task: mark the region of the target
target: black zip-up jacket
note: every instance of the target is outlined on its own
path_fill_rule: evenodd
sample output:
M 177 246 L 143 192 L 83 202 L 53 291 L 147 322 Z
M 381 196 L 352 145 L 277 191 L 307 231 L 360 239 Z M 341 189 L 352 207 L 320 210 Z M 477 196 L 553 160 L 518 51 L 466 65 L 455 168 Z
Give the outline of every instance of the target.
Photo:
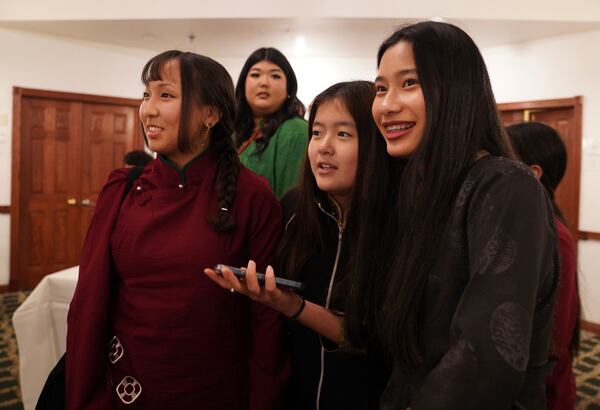
M 372 352 L 344 349 L 339 349 L 337 345 L 298 322 L 292 320 L 289 324 L 289 335 L 292 357 L 292 371 L 289 390 L 289 409 L 296 410 L 361 410 L 378 408 L 378 399 L 389 377 L 389 372 L 377 355 Z M 321 225 L 327 237 L 325 249 L 311 257 L 301 271 L 298 279 L 306 284 L 302 296 L 307 300 L 337 312 L 343 312 L 345 301 L 342 293 L 336 286 L 345 277 L 349 247 L 345 244 L 351 244 L 341 220 L 336 216 L 341 213 L 335 211 L 335 202 L 322 203 L 315 201 Z M 293 190 L 282 197 L 281 202 L 286 230 L 291 224 L 303 222 L 296 219 L 297 191 Z

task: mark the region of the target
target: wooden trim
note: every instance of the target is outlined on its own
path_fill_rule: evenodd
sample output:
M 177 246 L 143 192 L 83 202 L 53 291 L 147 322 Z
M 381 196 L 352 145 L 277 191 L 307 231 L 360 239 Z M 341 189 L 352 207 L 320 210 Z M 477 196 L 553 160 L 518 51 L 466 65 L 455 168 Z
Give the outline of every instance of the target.
M 26 290 L 21 288 L 18 278 L 15 280 L 11 279 L 8 285 L 4 285 L 7 287 L 7 292 L 14 292 L 22 290 Z
M 11 210 L 11 209 L 10 205 L 0 205 L 0 214 L 10 214 Z
M 581 110 L 582 102 L 582 96 L 576 96 L 571 98 L 547 100 L 541 100 L 517 102 L 503 103 L 496 104 L 500 111 L 523 110 L 528 109 L 543 109 L 552 108 L 575 107 L 579 106 Z
M 46 90 L 32 89 L 18 87 L 14 87 L 15 93 L 18 91 L 21 98 L 26 97 L 45 98 L 59 100 L 78 101 L 82 102 L 117 105 L 121 105 L 139 107 L 141 99 L 135 99 L 104 96 L 62 92 Z
M 21 235 L 20 228 L 20 190 L 21 184 L 20 180 L 21 168 L 21 130 L 22 92 L 24 89 L 13 86 L 13 110 L 12 133 L 12 157 L 11 180 L 11 199 L 12 211 L 11 216 L 10 257 L 10 280 L 11 288 L 20 286 L 18 271 L 19 273 L 19 248 Z
M 496 104 L 499 112 L 522 111 L 538 112 L 547 110 L 564 108 L 573 109 L 574 132 L 574 136 L 579 142 L 579 147 L 568 160 L 580 165 L 574 170 L 574 176 L 578 183 L 574 189 L 574 194 L 577 199 L 577 209 L 579 209 L 581 188 L 581 162 L 582 154 L 581 150 L 582 136 L 582 126 L 583 96 L 574 96 L 574 97 L 558 99 L 526 101 Z M 579 211 L 574 220 L 570 220 L 570 230 L 575 242 L 579 239 L 588 239 L 581 236 L 581 231 L 578 231 L 579 221 Z
M 11 291 L 10 286 L 8 285 L 0 285 L 0 294 L 7 293 Z
M 600 240 L 600 232 L 599 232 L 579 231 L 579 239 L 582 240 Z
M 593 333 L 600 335 L 600 324 L 586 321 L 582 320 L 581 323 L 581 330 L 587 331 Z
M 581 203 L 581 175 L 582 153 L 582 146 L 583 142 L 582 137 L 582 103 L 583 97 L 577 96 L 571 99 L 573 104 L 575 125 L 575 134 L 579 142 L 579 146 L 575 158 L 570 159 L 579 165 L 576 170 L 576 178 L 579 183 L 577 184 L 576 189 L 577 207 L 579 210 Z M 576 244 L 580 237 L 579 232 L 580 210 L 577 213 L 577 219 L 571 231 L 578 236 L 575 238 Z

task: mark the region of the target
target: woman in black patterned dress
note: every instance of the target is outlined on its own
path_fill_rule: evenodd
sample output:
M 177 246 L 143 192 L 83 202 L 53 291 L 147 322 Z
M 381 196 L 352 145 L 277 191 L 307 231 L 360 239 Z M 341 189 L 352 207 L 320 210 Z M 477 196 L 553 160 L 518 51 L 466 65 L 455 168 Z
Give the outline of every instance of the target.
M 388 154 L 404 160 L 404 171 L 399 181 L 396 205 L 378 244 L 357 241 L 355 273 L 346 319 L 351 342 L 357 346 L 376 335 L 392 358 L 394 370 L 380 403 L 382 409 L 544 409 L 544 380 L 549 369 L 547 362 L 558 269 L 552 207 L 543 189 L 527 167 L 511 159 L 513 155 L 502 131 L 485 63 L 472 39 L 459 28 L 446 23 L 424 22 L 400 28 L 380 46 L 378 57 L 377 94 L 372 109 L 374 118 L 386 141 Z M 375 263 L 367 257 L 374 247 L 382 248 L 386 256 Z

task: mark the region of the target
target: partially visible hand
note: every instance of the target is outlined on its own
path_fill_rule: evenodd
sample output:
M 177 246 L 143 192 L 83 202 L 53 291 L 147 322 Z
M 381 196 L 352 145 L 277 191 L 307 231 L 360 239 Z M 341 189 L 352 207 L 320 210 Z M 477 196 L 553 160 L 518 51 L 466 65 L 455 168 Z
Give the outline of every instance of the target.
M 289 317 L 293 315 L 299 309 L 301 302 L 301 298 L 292 292 L 278 288 L 275 281 L 275 274 L 272 267 L 268 265 L 265 275 L 265 284 L 264 289 L 260 287 L 256 274 L 256 265 L 254 261 L 249 261 L 246 271 L 244 280 L 239 280 L 229 269 L 224 268 L 221 275 L 217 274 L 213 269 L 205 268 L 204 273 L 212 280 L 225 289 L 232 289 L 236 292 L 245 295 L 253 300 L 266 305 L 280 312 Z

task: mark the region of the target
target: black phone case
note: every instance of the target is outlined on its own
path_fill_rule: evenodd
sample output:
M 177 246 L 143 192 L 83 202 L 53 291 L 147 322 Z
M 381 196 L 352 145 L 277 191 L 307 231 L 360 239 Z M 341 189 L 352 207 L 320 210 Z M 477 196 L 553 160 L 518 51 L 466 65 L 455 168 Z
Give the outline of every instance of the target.
M 278 287 L 280 287 L 295 291 L 303 291 L 305 286 L 304 283 L 292 280 L 276 277 L 275 280 Z M 245 278 L 245 271 L 240 268 L 222 264 L 217 264 L 214 269 L 218 274 L 222 274 L 222 269 L 226 267 L 233 272 L 235 276 L 242 280 Z M 265 281 L 265 277 L 264 273 L 257 273 L 257 278 L 260 285 L 264 286 Z

